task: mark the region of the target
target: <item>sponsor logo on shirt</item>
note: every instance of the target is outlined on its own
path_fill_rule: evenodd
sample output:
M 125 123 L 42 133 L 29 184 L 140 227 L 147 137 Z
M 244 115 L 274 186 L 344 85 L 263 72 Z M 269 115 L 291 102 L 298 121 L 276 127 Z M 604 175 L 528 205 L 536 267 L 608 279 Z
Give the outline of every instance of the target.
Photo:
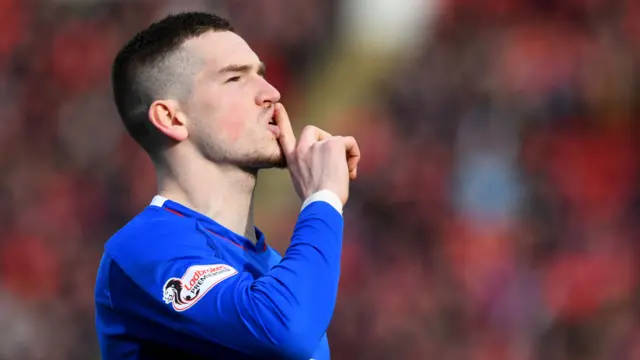
M 197 265 L 189 267 L 181 278 L 171 278 L 167 280 L 163 287 L 163 299 L 166 304 L 172 304 L 174 310 L 181 312 L 188 309 L 200 300 L 209 290 L 222 281 L 238 273 L 233 267 L 225 264 L 217 264 L 215 265 Z

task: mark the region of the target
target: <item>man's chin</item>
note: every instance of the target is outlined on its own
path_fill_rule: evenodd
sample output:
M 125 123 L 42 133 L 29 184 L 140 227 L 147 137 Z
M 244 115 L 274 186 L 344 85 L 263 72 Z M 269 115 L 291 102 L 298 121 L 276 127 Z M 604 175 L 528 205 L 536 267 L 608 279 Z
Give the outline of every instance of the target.
M 261 153 L 255 153 L 254 156 L 250 156 L 241 161 L 241 166 L 247 168 L 258 170 L 275 168 L 278 169 L 282 169 L 287 168 L 287 163 L 286 158 L 282 149 L 279 145 L 273 148 L 269 151 L 265 151 Z
M 247 167 L 259 170 L 276 168 L 274 169 L 283 169 L 287 168 L 286 158 L 282 154 L 282 156 L 275 157 L 264 159 L 253 161 L 247 164 Z
M 272 168 L 279 169 L 283 169 L 287 168 L 287 165 L 286 158 L 282 157 L 281 159 L 275 159 L 264 164 L 266 165 L 261 168 L 266 169 Z
M 268 159 L 267 164 L 267 168 L 271 168 L 282 169 L 287 168 L 287 163 L 286 158 L 282 149 L 279 145 L 278 147 L 278 151 L 279 150 L 274 156 Z

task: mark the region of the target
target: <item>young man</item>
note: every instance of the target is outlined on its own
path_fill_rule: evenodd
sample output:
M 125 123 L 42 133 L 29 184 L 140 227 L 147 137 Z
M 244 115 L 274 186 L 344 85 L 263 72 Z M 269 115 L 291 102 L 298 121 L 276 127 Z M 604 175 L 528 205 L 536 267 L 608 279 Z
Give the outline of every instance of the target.
M 150 204 L 107 242 L 98 273 L 95 293 L 97 330 L 104 360 L 145 359 L 330 359 L 326 331 L 332 315 L 337 294 L 343 225 L 342 208 L 348 198 L 349 179 L 354 179 L 360 155 L 354 138 L 333 136 L 315 127 L 306 127 L 297 141 L 278 93 L 264 78 L 264 65 L 241 37 L 237 36 L 227 21 L 212 14 L 185 13 L 166 17 L 135 36 L 116 56 L 112 77 L 116 105 L 130 135 L 149 153 L 157 172 L 158 194 Z M 260 169 L 287 166 L 295 189 L 304 202 L 290 244 L 283 258 L 268 246 L 262 233 L 254 227 L 252 202 L 257 173 Z

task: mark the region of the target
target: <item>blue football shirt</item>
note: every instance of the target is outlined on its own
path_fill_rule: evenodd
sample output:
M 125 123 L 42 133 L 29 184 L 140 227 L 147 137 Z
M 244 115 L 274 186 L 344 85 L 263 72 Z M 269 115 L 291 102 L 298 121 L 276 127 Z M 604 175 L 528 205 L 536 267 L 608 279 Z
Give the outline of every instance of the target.
M 225 228 L 210 218 L 171 200 L 156 196 L 152 203 L 108 240 L 98 271 L 95 292 L 96 324 L 103 360 L 186 359 L 274 359 L 329 360 L 330 356 L 326 331 L 333 313 L 337 295 L 343 226 L 343 218 L 334 201 L 314 201 L 305 204 L 299 216 L 289 247 L 283 257 L 267 245 L 264 235 L 256 228 L 257 244 Z

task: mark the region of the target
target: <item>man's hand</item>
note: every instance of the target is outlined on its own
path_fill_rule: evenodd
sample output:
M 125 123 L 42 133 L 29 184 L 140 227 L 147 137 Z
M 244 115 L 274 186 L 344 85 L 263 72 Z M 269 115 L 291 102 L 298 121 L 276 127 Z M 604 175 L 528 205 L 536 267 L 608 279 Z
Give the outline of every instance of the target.
M 357 177 L 357 166 L 360 159 L 360 152 L 356 140 L 352 137 L 334 136 L 314 126 L 306 126 L 301 134 L 299 141 L 296 140 L 289 118 L 282 104 L 278 103 L 275 107 L 275 121 L 280 130 L 279 141 L 284 153 L 295 189 L 302 201 L 319 190 L 329 190 L 338 195 L 344 205 L 348 201 L 349 191 L 349 180 Z

